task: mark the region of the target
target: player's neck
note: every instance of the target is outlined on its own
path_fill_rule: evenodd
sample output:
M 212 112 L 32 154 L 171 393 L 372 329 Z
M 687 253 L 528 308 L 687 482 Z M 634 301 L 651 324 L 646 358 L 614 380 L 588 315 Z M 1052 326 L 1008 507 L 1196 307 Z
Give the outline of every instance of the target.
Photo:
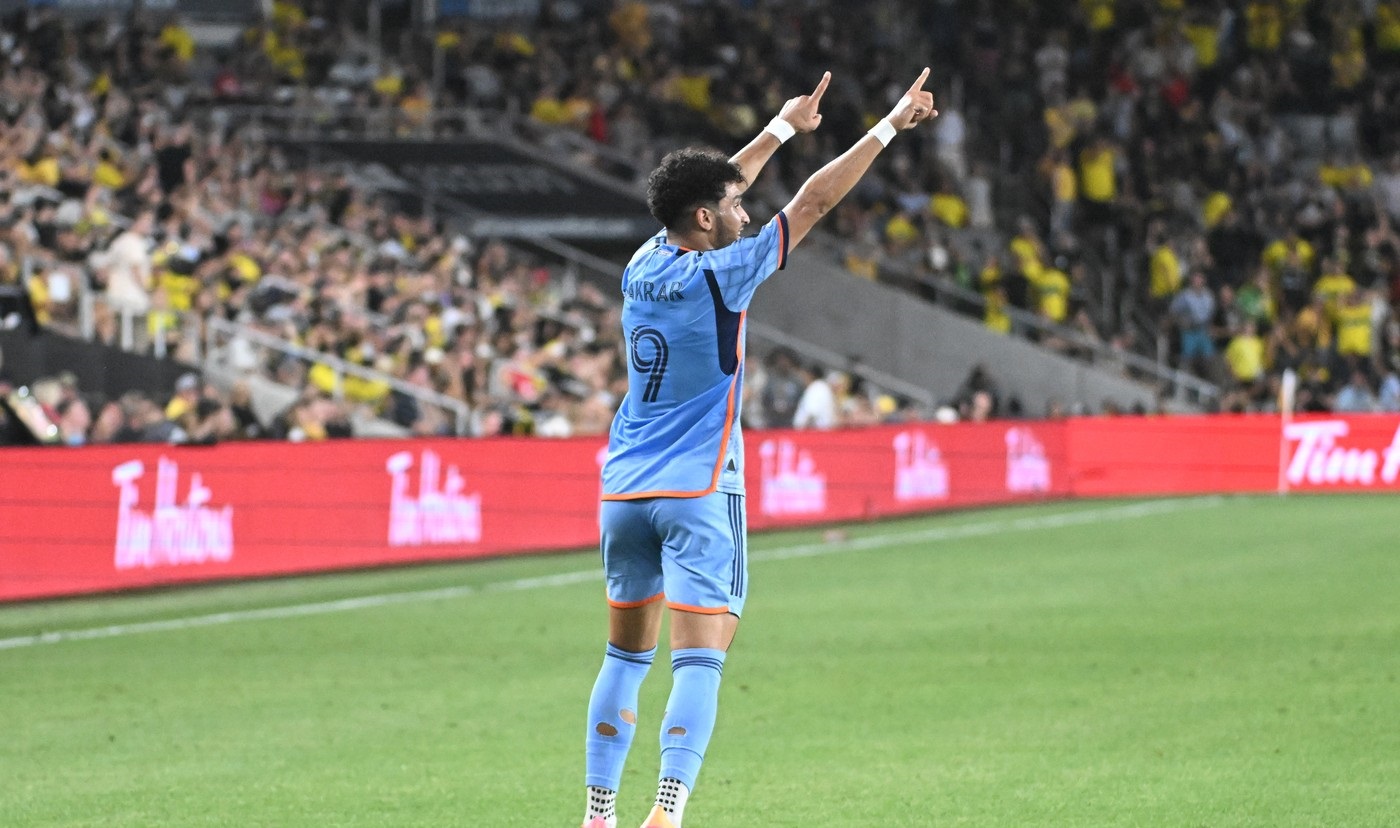
M 698 229 L 683 231 L 668 229 L 666 239 L 667 244 L 690 250 L 707 251 L 715 249 L 713 241 L 708 233 Z

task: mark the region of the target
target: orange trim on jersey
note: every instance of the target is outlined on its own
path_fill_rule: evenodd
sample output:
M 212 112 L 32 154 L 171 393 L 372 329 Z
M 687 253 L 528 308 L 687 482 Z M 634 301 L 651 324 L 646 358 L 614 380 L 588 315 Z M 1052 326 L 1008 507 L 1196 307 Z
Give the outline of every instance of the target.
M 723 466 L 724 458 L 734 422 L 734 418 L 736 402 L 736 392 L 739 378 L 742 373 L 742 343 L 746 310 L 740 313 L 738 329 L 739 333 L 736 337 L 735 350 L 738 360 L 727 398 L 725 421 L 711 483 L 707 493 L 717 489 Z
M 604 501 L 626 501 L 653 498 L 696 498 L 705 496 L 717 490 L 717 483 L 706 490 L 691 491 L 661 490 L 634 493 L 614 494 L 605 494 L 600 498 Z
M 721 436 L 718 455 L 708 488 L 698 491 L 677 491 L 661 490 L 635 493 L 603 494 L 601 500 L 606 501 L 624 501 L 658 497 L 675 498 L 696 498 L 708 495 L 716 491 L 718 487 L 726 451 L 734 422 L 736 391 L 743 362 L 742 334 L 747 311 L 742 311 L 740 315 L 739 329 L 741 333 L 736 339 L 735 345 L 738 362 L 728 394 L 724 429 Z
M 639 601 L 629 602 L 623 602 L 615 601 L 609 598 L 607 602 L 611 607 L 619 609 L 631 609 L 640 607 L 657 602 L 665 597 L 664 592 Z
M 725 614 L 729 612 L 728 606 L 716 607 L 701 607 L 671 602 L 667 602 L 667 606 L 672 609 L 706 615 L 716 615 Z

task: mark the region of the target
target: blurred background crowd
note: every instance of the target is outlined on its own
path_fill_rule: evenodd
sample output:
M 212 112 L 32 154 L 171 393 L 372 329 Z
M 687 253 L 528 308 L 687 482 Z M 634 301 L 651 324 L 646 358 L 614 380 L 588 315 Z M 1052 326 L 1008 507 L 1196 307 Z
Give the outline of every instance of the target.
M 248 380 L 219 384 L 186 374 L 167 392 L 102 399 L 66 374 L 31 383 L 27 390 L 68 443 L 144 440 L 199 442 L 247 437 L 319 439 L 353 434 L 356 414 L 378 417 L 414 434 L 602 434 L 626 384 L 619 346 L 618 297 L 516 246 L 448 231 L 436 219 L 407 211 L 359 178 L 290 152 L 232 105 L 292 106 L 333 127 L 349 113 L 370 114 L 400 138 L 441 133 L 441 112 L 461 113 L 457 129 L 489 116 L 520 118 L 543 145 L 568 132 L 574 160 L 637 178 L 669 148 L 698 141 L 734 150 L 828 68 L 834 76 L 815 139 L 790 142 L 755 187 L 754 200 L 780 207 L 808 175 L 865 131 L 906 87 L 911 66 L 933 65 L 940 119 L 900 140 L 826 223 L 851 274 L 904 287 L 925 298 L 956 289 L 990 329 L 1024 334 L 1069 355 L 1087 341 L 1148 355 L 1218 384 L 1222 411 L 1275 411 L 1284 370 L 1299 377 L 1298 410 L 1400 410 L 1400 0 L 1106 0 L 870 2 L 541 2 L 538 14 L 489 24 L 412 20 L 410 4 L 384 3 L 386 15 L 369 24 L 364 3 L 272 2 L 269 14 L 221 49 L 203 49 L 180 17 L 152 12 L 78 21 L 43 6 L 18 9 L 0 22 L 0 324 L 91 334 L 193 364 L 210 319 L 239 323 L 327 359 L 248 349 L 238 367 L 297 392 L 272 416 L 257 413 Z M 1068 413 L 1024 410 L 980 370 L 951 398 L 921 408 L 844 370 L 777 348 L 749 360 L 745 417 L 752 427 L 857 425 L 905 418 L 974 419 Z M 466 404 L 466 426 L 402 387 L 422 388 Z M 332 361 L 369 370 L 348 375 Z

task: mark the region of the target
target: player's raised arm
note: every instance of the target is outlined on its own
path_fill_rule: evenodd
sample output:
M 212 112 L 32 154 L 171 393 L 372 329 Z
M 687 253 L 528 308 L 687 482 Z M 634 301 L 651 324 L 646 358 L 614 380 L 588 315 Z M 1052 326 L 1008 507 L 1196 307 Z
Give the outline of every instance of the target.
M 820 124 L 822 117 L 818 110 L 823 95 L 831 79 L 831 73 L 826 71 L 813 92 L 790 99 L 785 103 L 780 112 L 751 142 L 730 159 L 741 168 L 746 182 L 751 185 L 764 166 L 781 144 L 797 133 L 813 132 Z
M 818 220 L 835 206 L 854 186 L 864 174 L 878 154 L 899 131 L 909 129 L 936 116 L 932 93 L 922 89 L 931 70 L 925 69 L 888 115 L 848 150 L 812 175 L 784 210 L 788 220 L 788 249 L 792 249 L 807 235 Z

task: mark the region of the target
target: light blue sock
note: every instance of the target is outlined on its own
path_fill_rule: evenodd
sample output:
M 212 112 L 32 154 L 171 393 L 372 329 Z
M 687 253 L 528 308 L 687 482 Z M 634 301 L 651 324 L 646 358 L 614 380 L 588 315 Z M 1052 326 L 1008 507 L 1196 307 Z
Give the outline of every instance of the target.
M 661 779 L 677 779 L 692 791 L 716 722 L 719 689 L 726 653 L 720 650 L 704 648 L 676 649 L 672 653 L 673 684 L 661 730 Z
M 590 697 L 586 743 L 586 785 L 616 791 L 619 787 L 625 761 L 634 737 L 636 726 L 639 689 L 653 661 L 656 649 L 640 652 L 631 652 L 615 647 L 609 642 L 604 660 Z

